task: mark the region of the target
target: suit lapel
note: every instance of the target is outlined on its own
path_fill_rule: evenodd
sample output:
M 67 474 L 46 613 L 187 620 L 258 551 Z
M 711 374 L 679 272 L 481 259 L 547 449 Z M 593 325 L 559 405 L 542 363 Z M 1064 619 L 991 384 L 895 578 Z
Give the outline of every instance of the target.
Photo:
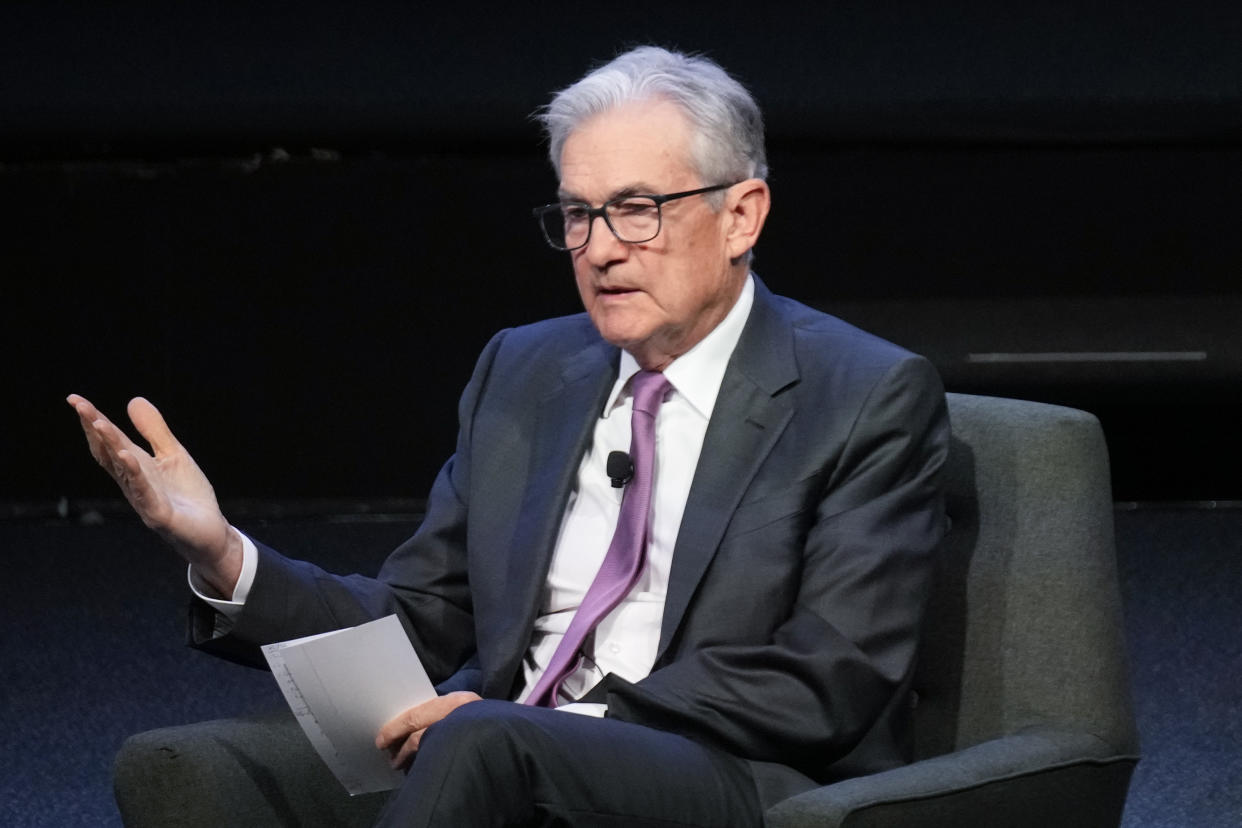
M 755 300 L 745 328 L 727 368 L 705 437 L 674 551 L 656 661 L 659 665 L 721 540 L 731 515 L 793 414 L 792 396 L 782 394 L 798 381 L 791 326 L 764 285 L 756 278 Z
M 596 420 L 617 375 L 617 350 L 601 341 L 566 359 L 561 367 L 561 384 L 538 402 L 530 452 L 530 471 L 514 531 L 507 552 L 507 582 L 510 587 L 511 605 L 505 608 L 507 624 L 499 637 L 496 652 L 506 659 L 494 675 L 511 683 L 529 643 L 565 505 L 574 484 L 579 463 L 591 439 Z M 519 610 L 525 614 L 516 618 L 509 613 Z M 510 687 L 496 688 L 501 693 L 507 693 Z

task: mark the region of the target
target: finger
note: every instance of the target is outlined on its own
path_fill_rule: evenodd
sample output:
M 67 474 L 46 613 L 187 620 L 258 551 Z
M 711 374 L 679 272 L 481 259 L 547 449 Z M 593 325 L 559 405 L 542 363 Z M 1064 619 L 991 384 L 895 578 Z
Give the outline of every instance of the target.
M 176 452 L 182 447 L 167 425 L 159 410 L 145 398 L 137 397 L 130 401 L 127 407 L 128 415 L 138 431 L 150 444 L 155 454 L 160 455 Z
M 117 472 L 114 476 L 119 484 L 125 497 L 148 527 L 162 531 L 167 515 L 166 500 L 155 486 L 140 460 L 127 450 L 121 450 L 116 457 Z
M 93 411 L 96 410 L 90 401 L 78 394 L 73 393 L 66 396 L 66 402 L 80 414 L 83 408 Z
M 101 465 L 106 462 L 100 443 L 101 439 L 93 424 L 95 420 L 103 417 L 92 404 L 82 398 L 72 395 L 68 398 L 78 417 L 80 425 L 86 438 L 91 455 Z
M 141 452 L 122 431 L 88 401 L 79 397 L 74 407 L 87 440 L 92 457 L 115 477 L 120 470 L 117 466 L 117 453 L 130 449 Z
M 376 738 L 376 747 L 382 749 L 390 749 L 412 733 L 423 730 L 442 719 L 456 708 L 467 703 L 480 700 L 480 696 L 475 693 L 467 691 L 456 691 L 434 698 L 406 710 L 382 726 Z
M 101 419 L 107 419 L 89 400 L 76 394 L 70 394 L 66 399 L 77 415 L 88 440 L 92 442 L 96 439 L 95 430 L 93 426 L 94 421 Z
M 423 730 L 430 722 L 425 720 L 423 709 L 426 705 L 419 705 L 404 712 L 383 725 L 377 734 L 375 742 L 377 748 L 391 751 L 400 747 L 403 742 L 413 733 Z
M 113 459 L 121 452 L 126 451 L 131 453 L 135 460 L 148 457 L 148 453 L 132 441 L 127 434 L 106 417 L 101 414 L 90 423 L 90 430 L 99 440 L 101 448 Z
M 72 393 L 66 399 L 77 413 L 93 457 L 118 485 L 127 501 L 132 505 L 145 524 L 158 530 L 162 528 L 167 517 L 167 500 L 152 482 L 146 467 L 151 461 L 151 456 L 131 441 L 127 435 L 104 415 L 88 399 Z
M 395 755 L 391 758 L 390 763 L 393 768 L 400 769 L 408 767 L 412 762 L 414 757 L 418 751 L 422 737 L 426 730 L 424 729 L 411 734 L 405 741 Z
M 105 415 L 86 399 L 73 393 L 67 399 L 77 414 L 88 439 L 102 439 L 119 449 L 133 445 L 129 438 Z
M 134 444 L 122 431 L 104 417 L 100 417 L 87 426 L 88 442 L 93 457 L 120 487 L 124 496 L 140 513 L 145 520 L 156 517 L 150 510 L 151 504 L 156 503 L 146 467 L 152 462 L 151 456 Z

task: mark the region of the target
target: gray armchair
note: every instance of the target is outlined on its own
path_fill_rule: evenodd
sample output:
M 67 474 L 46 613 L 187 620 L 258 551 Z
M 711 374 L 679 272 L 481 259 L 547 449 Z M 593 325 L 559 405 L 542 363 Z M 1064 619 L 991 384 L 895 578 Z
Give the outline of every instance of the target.
M 1117 826 L 1139 749 L 1128 688 L 1113 540 L 1112 506 L 1105 446 L 1097 420 L 1077 410 L 1015 400 L 948 394 L 954 436 L 948 471 L 949 509 L 953 524 L 931 606 L 916 683 L 915 763 L 899 769 L 829 785 L 782 802 L 767 813 L 772 828 L 812 826 Z M 315 755 L 290 716 L 283 714 L 266 719 L 226 720 L 141 733 L 126 742 L 116 761 L 116 798 L 126 825 L 368 825 L 383 805 L 384 795 L 348 799 Z
M 948 469 L 948 505 L 952 526 L 931 606 L 915 686 L 918 697 L 915 713 L 916 762 L 899 769 L 829 785 L 777 804 L 767 815 L 772 828 L 812 826 L 1033 826 L 1118 826 L 1131 774 L 1138 757 L 1138 742 L 1129 692 L 1114 546 L 1111 494 L 1104 437 L 1094 416 L 1068 408 L 1007 399 L 948 394 L 953 440 Z

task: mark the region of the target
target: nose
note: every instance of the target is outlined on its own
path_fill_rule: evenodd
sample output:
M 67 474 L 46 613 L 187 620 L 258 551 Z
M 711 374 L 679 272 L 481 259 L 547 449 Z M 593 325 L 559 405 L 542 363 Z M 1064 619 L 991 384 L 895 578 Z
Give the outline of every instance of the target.
M 582 254 L 593 267 L 603 268 L 615 261 L 626 258 L 629 251 L 629 245 L 623 242 L 612 232 L 603 215 L 593 217 L 591 229 L 587 244 L 582 249 Z

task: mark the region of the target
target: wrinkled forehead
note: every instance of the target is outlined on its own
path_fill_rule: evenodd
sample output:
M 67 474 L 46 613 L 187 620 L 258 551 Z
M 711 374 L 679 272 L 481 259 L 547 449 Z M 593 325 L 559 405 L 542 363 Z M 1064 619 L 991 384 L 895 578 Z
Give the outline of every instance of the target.
M 678 188 L 686 189 L 696 184 L 697 178 L 691 159 L 693 134 L 688 120 L 678 107 L 667 101 L 658 99 L 624 104 L 595 115 L 583 121 L 568 135 L 562 149 L 560 167 L 562 196 L 594 201 L 626 192 L 666 192 Z

